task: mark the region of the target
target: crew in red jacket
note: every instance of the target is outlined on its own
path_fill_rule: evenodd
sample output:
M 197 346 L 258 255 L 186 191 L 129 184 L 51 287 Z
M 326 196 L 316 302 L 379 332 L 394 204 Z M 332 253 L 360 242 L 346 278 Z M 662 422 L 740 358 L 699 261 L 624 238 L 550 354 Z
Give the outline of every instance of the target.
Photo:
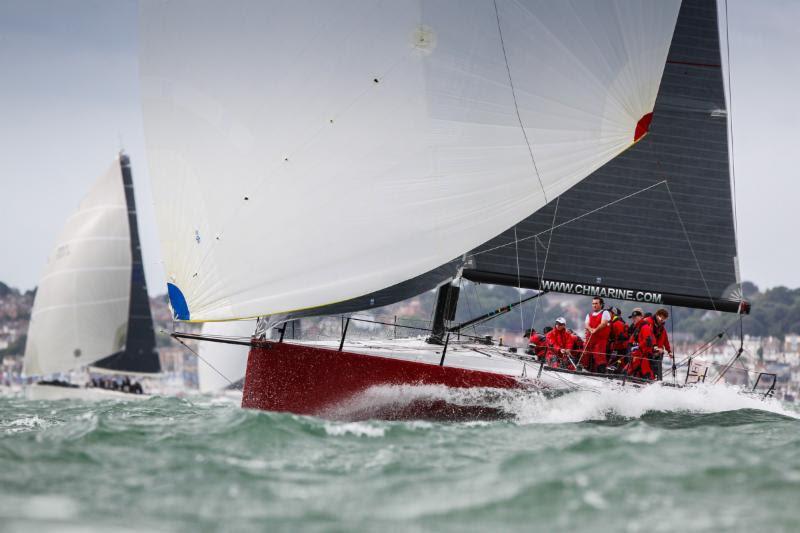
M 529 339 L 529 353 L 531 353 L 541 360 L 546 356 L 547 350 L 547 341 L 545 335 L 540 334 L 532 327 Z
M 603 299 L 599 297 L 595 297 L 592 301 L 592 312 L 586 315 L 585 324 L 586 329 L 585 332 L 586 343 L 580 363 L 583 367 L 595 372 L 604 373 L 606 369 L 608 340 L 610 332 L 609 325 L 611 318 L 609 311 L 603 309 L 604 303 Z
M 611 309 L 610 333 L 608 342 L 609 364 L 609 369 L 613 364 L 616 374 L 620 372 L 628 362 L 628 345 L 630 337 L 628 327 L 622 317 L 619 307 Z
M 659 308 L 656 312 L 652 320 L 653 326 L 653 332 L 655 339 L 655 346 L 654 351 L 655 359 L 653 367 L 654 372 L 658 380 L 662 380 L 663 364 L 663 357 L 673 354 L 670 344 L 667 332 L 666 321 L 669 317 L 669 312 L 663 308 Z
M 571 361 L 576 362 L 580 359 L 583 354 L 585 344 L 583 338 L 572 330 L 570 329 L 567 330 L 570 335 L 572 339 L 573 345 L 571 352 Z M 571 363 L 570 368 L 571 370 L 575 370 L 575 366 Z
M 652 321 L 649 317 L 645 318 L 642 308 L 635 308 L 629 317 L 633 321 L 631 329 L 630 346 L 630 350 L 631 360 L 628 366 L 628 374 L 634 377 L 638 377 L 652 380 L 656 377 L 650 364 L 653 357 L 653 350 L 655 346 L 655 339 L 652 329 Z
M 552 367 L 559 368 L 570 368 L 570 352 L 574 346 L 573 338 L 566 328 L 566 320 L 562 317 L 558 317 L 555 322 L 554 327 L 547 335 L 547 364 Z

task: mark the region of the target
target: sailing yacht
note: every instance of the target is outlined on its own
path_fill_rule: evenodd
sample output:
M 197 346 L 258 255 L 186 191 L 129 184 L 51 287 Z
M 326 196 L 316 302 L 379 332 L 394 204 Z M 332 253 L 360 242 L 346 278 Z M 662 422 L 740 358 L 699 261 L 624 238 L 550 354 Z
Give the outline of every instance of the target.
M 454 317 L 463 281 L 657 304 L 713 309 L 740 316 L 749 309 L 740 292 L 728 146 L 728 125 L 715 0 L 556 2 L 490 0 L 456 5 L 434 2 L 243 2 L 235 10 L 217 3 L 145 2 L 140 11 L 142 89 L 145 133 L 172 310 L 176 321 L 201 322 L 259 318 L 259 328 L 251 341 L 242 406 L 323 416 L 448 417 L 456 412 L 446 401 L 380 402 L 380 391 L 431 387 L 465 389 L 566 389 L 609 382 L 607 377 L 534 366 L 497 341 L 469 337 Z M 346 336 L 353 314 L 403 300 L 433 289 L 439 291 L 432 327 L 422 335 L 367 342 Z M 287 339 L 288 322 L 308 316 L 343 316 L 340 339 Z
M 145 397 L 138 386 L 129 384 L 130 378 L 158 377 L 160 368 L 142 261 L 130 161 L 128 156 L 121 153 L 104 174 L 99 177 L 74 213 L 68 218 L 38 285 L 25 349 L 23 373 L 27 376 L 44 378 L 27 388 L 26 393 L 31 399 L 60 399 L 64 398 L 97 399 L 115 398 L 136 399 Z M 118 380 L 122 384 L 115 390 L 94 386 Z M 80 383 L 71 383 L 70 374 L 76 374 Z

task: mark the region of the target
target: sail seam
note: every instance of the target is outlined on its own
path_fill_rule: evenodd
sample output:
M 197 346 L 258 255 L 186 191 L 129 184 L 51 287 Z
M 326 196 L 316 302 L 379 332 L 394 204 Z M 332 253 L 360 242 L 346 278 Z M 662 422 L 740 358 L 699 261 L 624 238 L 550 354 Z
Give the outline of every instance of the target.
M 502 51 L 505 64 L 514 105 L 515 112 L 530 155 L 535 174 L 542 190 L 545 204 L 549 202 L 546 191 L 541 178 L 535 159 L 532 147 L 526 132 L 520 113 L 515 90 L 506 51 L 500 20 L 499 13 L 496 0 L 494 0 L 494 6 Z
M 84 272 L 116 272 L 130 270 L 131 267 L 127 266 L 111 266 L 109 267 L 95 267 L 73 268 L 58 270 L 51 272 L 40 278 L 40 284 L 50 278 L 58 275 L 79 273 Z

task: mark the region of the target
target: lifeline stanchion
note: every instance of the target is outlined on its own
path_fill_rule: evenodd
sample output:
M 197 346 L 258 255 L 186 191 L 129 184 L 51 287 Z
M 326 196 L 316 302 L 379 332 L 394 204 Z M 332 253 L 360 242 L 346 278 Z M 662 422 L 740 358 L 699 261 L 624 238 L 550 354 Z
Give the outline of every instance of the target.
M 447 349 L 449 342 L 450 332 L 448 332 L 446 338 L 442 353 L 442 355 L 440 361 L 439 366 L 443 366 Z
M 350 317 L 347 317 L 346 321 L 343 328 L 342 335 L 338 351 L 342 352 L 347 331 L 350 321 Z

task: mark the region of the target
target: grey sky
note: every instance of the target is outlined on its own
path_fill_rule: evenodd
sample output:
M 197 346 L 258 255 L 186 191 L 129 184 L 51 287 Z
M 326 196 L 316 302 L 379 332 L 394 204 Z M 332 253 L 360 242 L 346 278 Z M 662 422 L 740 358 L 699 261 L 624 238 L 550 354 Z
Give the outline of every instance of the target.
M 145 158 L 139 102 L 137 54 L 137 3 L 125 0 L 44 2 L 28 0 L 0 0 L 0 183 L 0 281 L 25 289 L 34 287 L 62 225 L 95 179 L 106 169 L 122 144 L 132 160 L 146 273 L 151 294 L 163 293 L 165 286 Z M 734 140 L 741 270 L 743 278 L 756 282 L 761 288 L 777 285 L 800 286 L 800 271 L 793 262 L 799 258 L 790 232 L 796 226 L 794 201 L 800 194 L 800 182 L 795 162 L 798 150 L 800 113 L 795 97 L 800 79 L 800 64 L 795 57 L 800 47 L 800 0 L 729 0 Z

